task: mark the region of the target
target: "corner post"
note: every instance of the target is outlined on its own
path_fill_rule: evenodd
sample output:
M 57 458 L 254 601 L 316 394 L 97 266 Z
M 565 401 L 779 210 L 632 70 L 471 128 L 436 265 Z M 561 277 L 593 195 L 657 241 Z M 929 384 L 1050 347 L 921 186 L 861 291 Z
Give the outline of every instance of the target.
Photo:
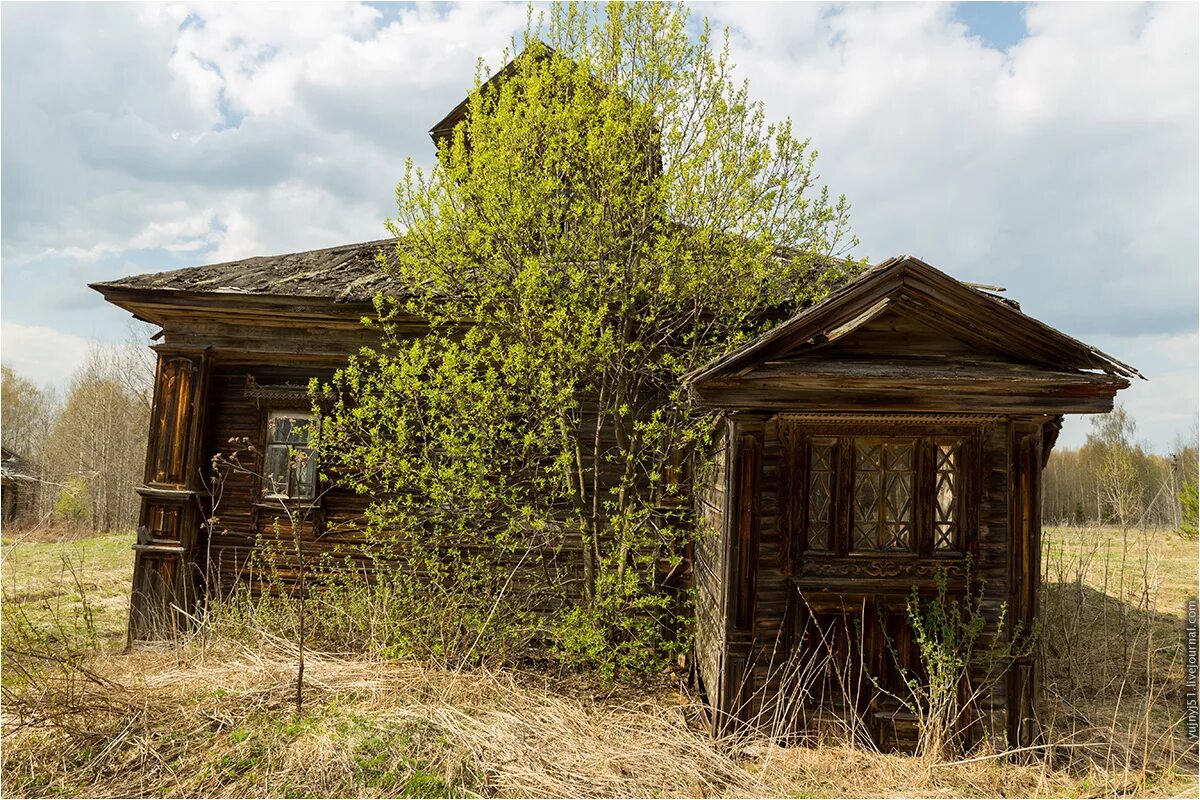
M 1046 434 L 1040 421 L 1032 422 L 1019 421 L 1013 423 L 1011 453 L 1012 497 L 1010 555 L 1010 637 L 1019 630 L 1027 636 L 1037 620 L 1041 570 L 1041 474 L 1045 461 L 1043 452 Z M 1036 655 L 1030 654 L 1017 659 L 1010 669 L 1008 688 L 1008 745 L 1018 749 L 1033 744 L 1039 734 L 1037 711 L 1040 678 Z
M 141 499 L 128 630 L 128 644 L 173 638 L 188 626 L 203 588 L 203 514 L 198 501 L 204 491 L 203 470 L 205 415 L 212 362 L 211 349 L 156 346 L 158 353 L 143 486 L 136 487 Z

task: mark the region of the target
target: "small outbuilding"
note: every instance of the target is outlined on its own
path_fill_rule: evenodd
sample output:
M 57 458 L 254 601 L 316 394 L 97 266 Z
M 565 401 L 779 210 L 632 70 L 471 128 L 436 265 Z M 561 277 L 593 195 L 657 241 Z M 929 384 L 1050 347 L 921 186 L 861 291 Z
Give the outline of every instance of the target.
M 694 487 L 697 516 L 711 533 L 699 537 L 694 556 L 697 672 L 717 729 L 745 723 L 783 734 L 814 732 L 826 719 L 853 720 L 882 747 L 903 746 L 914 738 L 916 721 L 901 702 L 903 673 L 920 674 L 918 654 L 905 613 L 911 592 L 935 596 L 939 582 L 950 596 L 982 592 L 982 611 L 992 632 L 1030 631 L 1037 615 L 1041 548 L 1040 489 L 1042 470 L 1067 413 L 1106 413 L 1137 370 L 1022 313 L 1017 305 L 988 289 L 960 282 L 914 257 L 891 258 L 803 313 L 687 377 L 694 402 L 721 412 L 711 465 Z M 1036 730 L 1037 662 L 1030 654 L 1011 663 L 997 682 L 973 673 L 977 686 L 988 686 L 973 722 L 998 741 L 1024 745 Z

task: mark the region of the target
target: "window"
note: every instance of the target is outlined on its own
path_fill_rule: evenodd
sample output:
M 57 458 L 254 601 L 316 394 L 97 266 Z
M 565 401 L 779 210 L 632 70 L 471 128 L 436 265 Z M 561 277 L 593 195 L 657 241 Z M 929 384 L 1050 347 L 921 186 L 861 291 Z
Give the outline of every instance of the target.
M 798 426 L 782 432 L 787 468 L 796 479 L 784 481 L 792 535 L 811 555 L 952 555 L 966 550 L 964 455 L 969 433 L 944 438 L 936 435 L 880 436 L 852 434 L 826 435 L 837 431 L 815 426 L 809 429 Z
M 317 423 L 313 415 L 295 412 L 271 412 L 268 418 L 264 463 L 263 496 L 274 499 L 312 500 L 315 496 L 316 471 L 315 466 L 315 457 L 310 446 L 311 435 Z
M 934 450 L 935 458 L 933 548 L 936 551 L 953 551 L 959 548 L 960 489 L 959 464 L 961 460 L 961 441 L 936 441 Z
M 832 522 L 832 511 L 834 470 L 834 451 L 837 443 L 837 439 L 814 439 L 811 445 L 809 471 L 809 493 L 807 513 L 809 548 L 813 550 L 828 550 Z
M 851 545 L 852 551 L 914 551 L 914 510 L 913 493 L 915 480 L 914 457 L 915 441 L 875 441 L 855 438 L 854 443 L 853 502 L 853 535 Z

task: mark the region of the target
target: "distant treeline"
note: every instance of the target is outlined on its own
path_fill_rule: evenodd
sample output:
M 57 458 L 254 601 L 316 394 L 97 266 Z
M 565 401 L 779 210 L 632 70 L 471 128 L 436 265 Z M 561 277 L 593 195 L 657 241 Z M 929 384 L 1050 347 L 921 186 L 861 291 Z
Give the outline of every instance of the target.
M 1055 447 L 1048 461 L 1043 480 L 1043 521 L 1048 524 L 1108 524 L 1179 529 L 1194 515 L 1194 504 L 1189 510 L 1187 498 L 1196 496 L 1197 468 L 1196 425 L 1188 440 L 1178 439 L 1167 455 L 1148 452 L 1136 439 L 1136 422 L 1119 406 L 1113 413 L 1093 419 L 1093 429 L 1084 445 L 1077 449 Z
M 22 495 L 13 518 L 4 522 L 21 527 L 49 524 L 100 531 L 132 530 L 138 523 L 139 500 L 133 488 L 142 482 L 152 393 L 153 355 L 141 342 L 114 345 L 94 344 L 64 392 L 38 386 L 7 366 L 2 367 L 3 447 L 18 459 L 7 471 L 5 490 Z

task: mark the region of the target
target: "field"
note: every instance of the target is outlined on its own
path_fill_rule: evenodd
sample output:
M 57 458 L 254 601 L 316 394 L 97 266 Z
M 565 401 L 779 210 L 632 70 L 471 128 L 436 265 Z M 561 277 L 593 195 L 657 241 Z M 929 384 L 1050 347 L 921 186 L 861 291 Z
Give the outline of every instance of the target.
M 132 559 L 129 535 L 34 541 L 4 534 L 3 543 L 3 795 L 8 796 L 808 796 L 1195 796 L 1196 750 L 1181 734 L 1183 602 L 1197 591 L 1196 546 L 1166 532 L 1055 529 L 1047 531 L 1043 560 L 1047 746 L 1013 760 L 985 753 L 952 764 L 878 753 L 836 743 L 820 748 L 783 747 L 765 740 L 710 740 L 700 728 L 701 710 L 670 674 L 644 686 L 604 689 L 584 677 L 525 670 L 448 670 L 378 658 L 323 653 L 308 655 L 304 714 L 293 713 L 295 650 L 288 640 L 263 631 L 248 636 L 201 635 L 175 649 L 123 654 L 125 614 Z

